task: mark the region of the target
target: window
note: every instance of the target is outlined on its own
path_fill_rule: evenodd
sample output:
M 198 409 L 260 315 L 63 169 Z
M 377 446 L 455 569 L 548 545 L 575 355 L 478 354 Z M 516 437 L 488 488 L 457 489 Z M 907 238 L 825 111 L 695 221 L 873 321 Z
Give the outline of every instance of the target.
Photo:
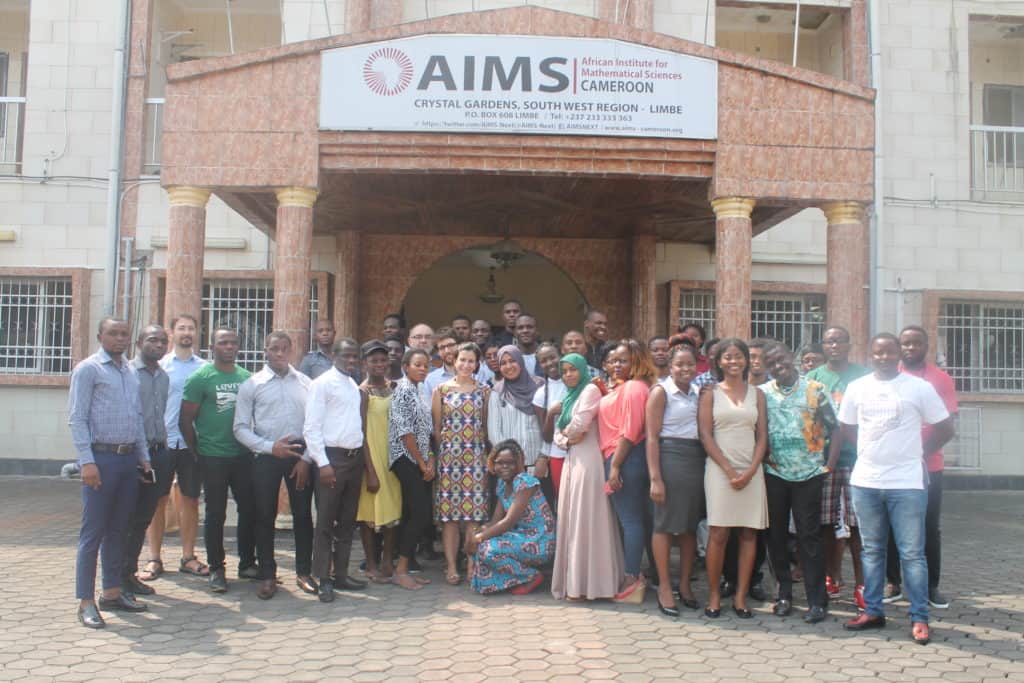
M 983 91 L 983 122 L 984 126 L 1023 128 L 1024 124 L 1024 86 L 1001 85 L 985 84 Z M 987 159 L 992 162 L 1020 168 L 1024 166 L 1024 132 L 996 131 L 987 131 L 985 142 L 987 149 Z
M 972 469 L 981 469 L 981 406 L 960 406 L 958 413 L 954 418 L 955 436 L 943 449 L 945 468 Z
M 19 374 L 69 374 L 72 368 L 72 278 L 2 277 L 0 281 L 0 372 Z
M 1024 303 L 1012 302 L 986 302 L 942 301 L 939 308 L 938 326 L 939 350 L 945 355 L 945 366 L 952 378 L 958 391 L 989 393 L 1024 393 Z
M 254 372 L 262 368 L 264 361 L 264 338 L 273 328 L 273 306 L 274 292 L 272 280 L 206 280 L 203 287 L 202 308 L 200 325 L 203 344 L 202 355 L 209 357 L 209 342 L 214 329 L 222 326 L 238 331 L 240 344 L 237 361 L 239 365 Z M 312 280 L 310 295 L 310 344 L 316 343 L 313 334 L 318 316 L 319 306 L 317 280 Z
M 825 296 L 818 294 L 756 294 L 752 295 L 751 328 L 752 337 L 763 337 L 779 340 L 794 350 L 813 341 L 819 341 L 824 331 L 825 311 Z M 680 325 L 690 322 L 697 322 L 705 328 L 709 338 L 714 337 L 715 293 L 708 291 L 680 291 L 679 300 L 678 320 Z

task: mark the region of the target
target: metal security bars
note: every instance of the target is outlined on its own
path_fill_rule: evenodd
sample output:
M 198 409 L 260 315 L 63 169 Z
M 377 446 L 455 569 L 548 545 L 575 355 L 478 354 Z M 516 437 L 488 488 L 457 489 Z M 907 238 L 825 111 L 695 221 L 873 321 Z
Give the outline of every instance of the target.
M 958 413 L 954 418 L 955 428 L 955 436 L 943 449 L 945 467 L 951 469 L 981 469 L 981 406 L 960 406 Z
M 938 320 L 939 350 L 944 353 L 946 369 L 951 376 L 958 391 L 967 392 L 1024 394 L 1024 303 L 1012 302 L 978 302 L 942 301 Z
M 206 280 L 203 287 L 202 310 L 200 325 L 204 356 L 210 359 L 209 350 L 212 332 L 220 326 L 236 330 L 239 335 L 239 348 L 237 363 L 246 369 L 254 372 L 262 368 L 264 361 L 264 338 L 273 328 L 273 305 L 274 293 L 272 280 Z M 310 343 L 314 344 L 313 334 L 318 316 L 319 306 L 317 281 L 312 280 L 310 292 Z
M 753 294 L 751 309 L 751 336 L 778 340 L 795 350 L 808 343 L 820 340 L 824 330 L 825 316 L 825 296 L 818 294 Z M 678 317 L 679 325 L 694 322 L 704 326 L 709 338 L 714 337 L 715 294 L 709 291 L 680 291 Z
M 72 284 L 70 278 L 43 278 L 16 277 L 0 279 L 0 372 L 22 374 L 68 374 L 72 368 L 71 320 L 72 310 Z
M 1009 126 L 971 125 L 972 169 L 972 190 L 996 193 L 1024 193 L 1024 127 Z

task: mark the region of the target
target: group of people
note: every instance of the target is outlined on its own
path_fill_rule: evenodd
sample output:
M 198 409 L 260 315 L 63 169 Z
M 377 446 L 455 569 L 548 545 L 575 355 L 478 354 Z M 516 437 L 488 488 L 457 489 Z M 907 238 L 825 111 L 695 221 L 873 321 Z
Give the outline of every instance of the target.
M 691 582 L 699 549 L 704 551 L 708 582 L 704 615 L 720 618 L 723 598 L 732 597 L 735 617 L 751 618 L 747 597 L 764 600 L 761 566 L 767 558 L 778 586 L 772 613 L 784 618 L 793 612 L 793 582 L 803 576 L 809 624 L 825 620 L 829 600 L 841 593 L 844 548 L 852 552 L 859 615 L 844 626 L 857 631 L 885 626 L 883 604 L 908 596 L 914 641 L 929 642 L 928 608 L 947 606 L 939 590 L 942 445 L 952 437 L 956 397 L 949 377 L 927 359 L 927 333 L 916 326 L 870 339 L 871 370 L 850 361 L 851 335 L 840 325 L 826 328 L 821 343 L 794 352 L 776 340 L 707 339 L 699 324 L 684 325 L 675 336 L 608 342 L 608 318 L 596 309 L 558 341 L 542 341 L 536 318 L 512 300 L 503 305 L 504 328 L 459 316 L 440 330 L 418 323 L 406 333 L 400 315 L 386 316 L 380 338 L 358 344 L 321 319 L 315 328 L 316 348 L 293 368 L 293 341 L 282 331 L 266 335 L 264 368 L 253 375 L 236 364 L 238 334 L 223 328 L 212 331 L 210 363 L 193 354 L 198 324 L 189 316 L 176 317 L 169 332 L 154 324 L 139 333 L 134 361 L 128 362 L 129 326 L 110 317 L 99 325 L 100 350 L 74 368 L 69 417 L 82 471 L 84 511 L 77 566 L 79 617 L 84 626 L 103 627 L 100 610 L 144 611 L 138 596 L 155 592 L 150 583 L 161 574 L 162 505 L 176 476 L 182 496 L 180 571 L 208 577 L 210 591 L 226 592 L 224 527 L 229 490 L 237 504 L 238 577 L 258 580 L 257 596 L 270 600 L 278 588 L 274 543 L 279 490 L 286 485 L 293 520 L 296 584 L 329 603 L 338 589 L 361 590 L 371 581 L 419 591 L 431 582 L 419 572 L 418 554 L 440 531 L 447 584 L 467 582 L 476 593 L 530 593 L 549 575 L 554 598 L 642 603 L 648 584 L 656 585 L 658 610 L 670 617 L 699 606 Z M 194 555 L 199 490 L 205 490 L 206 566 Z M 358 526 L 365 551 L 364 580 L 349 575 L 350 550 Z M 94 602 L 96 557 L 102 550 L 104 590 Z M 674 583 L 669 560 L 673 546 L 680 546 L 680 575 Z M 147 532 L 151 556 L 140 573 L 137 566 Z

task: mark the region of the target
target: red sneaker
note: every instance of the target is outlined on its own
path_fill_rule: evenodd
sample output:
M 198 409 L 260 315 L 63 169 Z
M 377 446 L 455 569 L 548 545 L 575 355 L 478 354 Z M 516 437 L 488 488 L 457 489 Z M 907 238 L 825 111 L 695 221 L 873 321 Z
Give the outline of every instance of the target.
M 543 583 L 544 577 L 542 573 L 538 572 L 532 580 L 525 584 L 522 584 L 511 589 L 509 592 L 514 595 L 526 595 L 530 593 Z
M 862 611 L 866 609 L 866 604 L 864 598 L 864 585 L 856 585 L 854 592 L 854 598 L 857 608 Z
M 826 590 L 829 596 L 834 598 L 840 596 L 840 586 L 835 582 L 831 576 L 826 576 Z
M 844 629 L 851 631 L 859 631 L 871 629 L 880 629 L 885 627 L 887 619 L 883 616 L 871 616 L 866 613 L 861 613 L 856 618 L 844 623 Z

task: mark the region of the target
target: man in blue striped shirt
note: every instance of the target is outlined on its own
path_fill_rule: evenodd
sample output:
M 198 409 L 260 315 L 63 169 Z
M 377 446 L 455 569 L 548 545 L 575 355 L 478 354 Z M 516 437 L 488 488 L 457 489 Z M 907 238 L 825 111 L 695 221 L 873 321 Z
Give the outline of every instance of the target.
M 138 493 L 139 469 L 148 475 L 150 467 L 137 377 L 123 355 L 131 342 L 128 322 L 114 318 L 106 318 L 100 322 L 98 338 L 102 349 L 78 364 L 72 373 L 69 402 L 69 423 L 82 477 L 83 512 L 76 566 L 76 595 L 79 600 L 78 617 L 83 626 L 101 629 L 106 625 L 98 610 L 95 598 L 95 583 L 98 551 L 102 553 L 102 592 L 99 602 L 99 609 L 135 612 L 144 611 L 147 607 L 121 591 L 125 532 L 133 514 Z

